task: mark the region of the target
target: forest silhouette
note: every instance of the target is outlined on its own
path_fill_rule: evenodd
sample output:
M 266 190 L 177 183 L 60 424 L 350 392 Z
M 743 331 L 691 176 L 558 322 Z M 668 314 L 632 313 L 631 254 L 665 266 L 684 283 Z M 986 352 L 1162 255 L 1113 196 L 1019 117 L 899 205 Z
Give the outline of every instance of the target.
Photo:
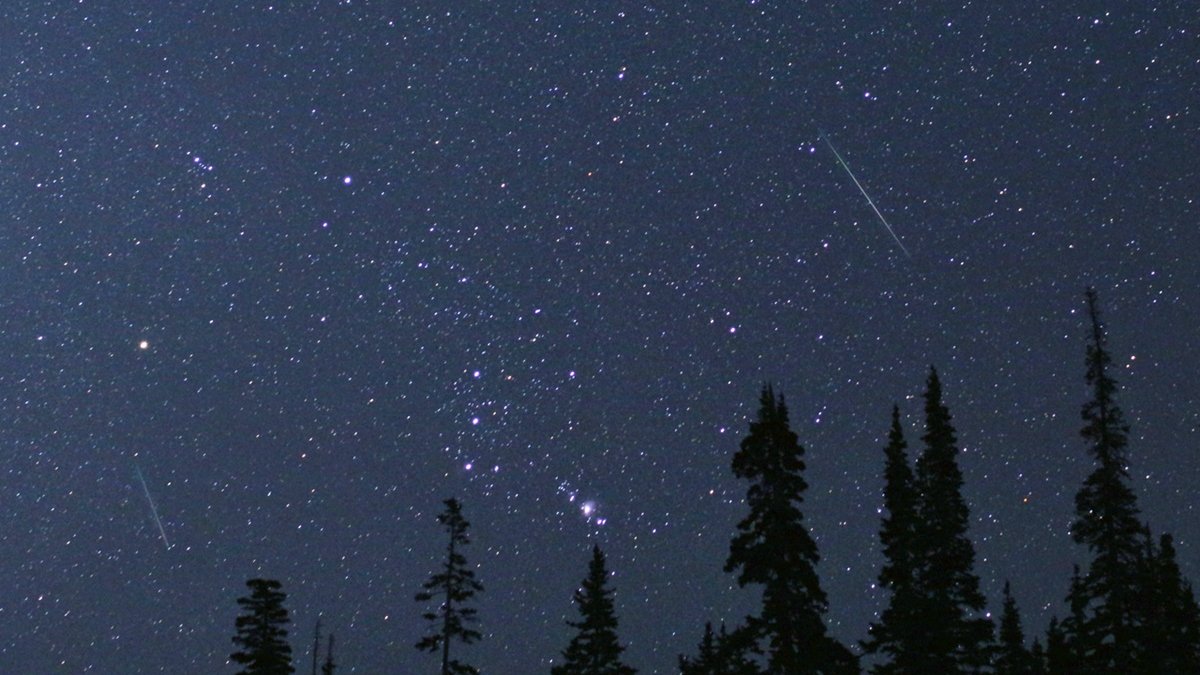
M 740 585 L 762 594 L 759 609 L 736 626 L 705 624 L 695 654 L 677 656 L 680 675 L 835 675 L 864 672 L 879 675 L 981 673 L 1033 675 L 1200 673 L 1200 609 L 1189 581 L 1182 576 L 1171 534 L 1154 534 L 1141 519 L 1126 455 L 1130 430 L 1121 409 L 1097 293 L 1086 289 L 1087 338 L 1084 364 L 1089 396 L 1081 408 L 1081 436 L 1093 467 L 1076 494 L 1071 536 L 1088 563 L 1064 574 L 1066 616 L 1052 618 L 1047 631 L 1028 642 L 1010 585 L 1005 581 L 998 626 L 990 617 L 976 571 L 955 428 L 937 370 L 931 366 L 924 386 L 924 427 L 912 455 L 898 407 L 894 405 L 882 458 L 884 489 L 878 539 L 884 559 L 877 580 L 888 602 L 859 645 L 846 646 L 830 635 L 824 620 L 830 606 L 816 570 L 820 552 L 804 521 L 805 449 L 790 426 L 785 398 L 770 383 L 762 387 L 757 414 L 730 463 L 734 476 L 746 483 L 745 515 L 736 526 L 723 567 Z M 483 589 L 466 557 L 469 527 L 458 499 L 448 499 L 439 520 L 447 535 L 446 557 L 416 595 L 430 629 L 414 646 L 439 658 L 441 675 L 464 675 L 487 671 L 467 663 L 470 645 L 482 638 L 472 600 Z M 551 675 L 633 675 L 637 670 L 623 663 L 616 605 L 603 552 L 597 545 L 573 601 L 581 618 L 567 623 L 576 632 L 551 667 Z M 296 672 L 287 638 L 286 596 L 277 580 L 250 579 L 235 626 L 233 663 L 243 666 L 238 675 L 282 675 Z M 336 671 L 331 634 L 320 673 L 330 675 Z M 316 675 L 321 644 L 319 624 L 314 633 L 312 672 Z M 529 655 L 539 662 L 550 655 Z

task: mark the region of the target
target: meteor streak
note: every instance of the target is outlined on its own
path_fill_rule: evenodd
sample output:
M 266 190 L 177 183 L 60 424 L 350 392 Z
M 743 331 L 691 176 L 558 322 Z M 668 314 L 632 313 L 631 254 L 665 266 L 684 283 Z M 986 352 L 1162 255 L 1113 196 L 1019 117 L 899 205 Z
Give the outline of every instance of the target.
M 152 512 L 153 517 L 155 521 L 166 549 L 169 550 L 171 546 L 169 542 L 155 504 L 148 489 L 147 484 L 141 471 L 139 466 L 135 463 L 135 471 Z
M 879 210 L 874 202 L 830 140 L 828 136 L 822 131 L 819 131 L 819 135 L 833 153 L 841 166 L 850 177 L 880 221 L 907 257 L 911 259 L 911 255 L 908 250 Z

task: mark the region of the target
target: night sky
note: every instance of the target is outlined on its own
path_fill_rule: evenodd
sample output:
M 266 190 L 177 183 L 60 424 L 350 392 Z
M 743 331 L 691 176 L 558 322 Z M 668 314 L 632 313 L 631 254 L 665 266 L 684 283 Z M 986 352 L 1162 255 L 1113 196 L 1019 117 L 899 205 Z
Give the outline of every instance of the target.
M 570 638 L 571 600 L 596 542 L 608 553 L 628 664 L 662 674 L 697 643 L 706 620 L 738 622 L 758 601 L 721 570 L 746 488 L 728 469 L 767 380 L 784 392 L 808 462 L 807 522 L 819 543 L 834 635 L 855 644 L 886 597 L 874 588 L 885 433 L 894 401 L 917 447 L 925 374 L 936 364 L 959 437 L 979 573 L 993 609 L 1008 578 L 1033 633 L 1061 609 L 1073 562 L 1086 559 L 1068 535 L 1075 492 L 1091 466 L 1078 433 L 1084 386 L 1084 286 L 1099 290 L 1131 435 L 1131 474 L 1146 521 L 1175 534 L 1185 574 L 1200 579 L 1200 377 L 1200 16 L 1192 2 L 968 2 L 963 6 L 893 2 L 315 2 L 21 1 L 6 3 L 0 41 L 0 672 L 222 674 L 246 578 L 264 575 L 284 582 L 299 670 L 306 673 L 315 618 L 337 635 L 340 673 L 432 673 L 437 658 L 413 650 L 425 627 L 413 595 L 439 562 L 446 541 L 435 519 L 445 497 L 458 496 L 473 527 L 468 555 L 487 591 L 477 598 L 484 640 L 459 655 L 491 674 L 544 672 Z M 835 146 L 911 256 L 906 255 L 831 150 Z M 162 517 L 160 533 L 138 475 Z

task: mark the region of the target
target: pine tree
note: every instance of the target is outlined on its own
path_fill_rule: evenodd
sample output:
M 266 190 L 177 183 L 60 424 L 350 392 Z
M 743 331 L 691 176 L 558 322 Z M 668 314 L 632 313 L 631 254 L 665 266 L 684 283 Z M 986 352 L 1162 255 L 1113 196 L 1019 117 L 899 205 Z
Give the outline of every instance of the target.
M 1143 564 L 1142 531 L 1135 494 L 1129 484 L 1126 450 L 1129 429 L 1115 400 L 1117 384 L 1110 374 L 1111 358 L 1107 350 L 1105 328 L 1100 316 L 1095 289 L 1087 288 L 1086 295 L 1090 332 L 1086 355 L 1086 381 L 1091 389 L 1091 397 L 1082 408 L 1083 427 L 1081 432 L 1096 466 L 1076 495 L 1076 518 L 1071 527 L 1072 539 L 1086 546 L 1092 558 L 1079 589 L 1073 589 L 1082 605 L 1083 619 L 1068 637 L 1084 660 L 1081 666 L 1084 671 L 1136 672 L 1141 648 L 1138 644 L 1139 624 L 1136 607 L 1138 592 L 1138 571 Z
M 311 675 L 317 675 L 317 669 L 320 649 L 321 631 L 321 621 L 319 616 L 314 626 L 312 656 L 312 666 Z
M 1078 565 L 1074 565 L 1071 578 L 1068 599 L 1069 615 L 1057 627 L 1059 631 L 1058 639 L 1061 644 L 1061 653 L 1065 670 L 1061 671 L 1070 673 L 1083 672 L 1093 672 L 1094 668 L 1088 664 L 1087 656 L 1084 650 L 1090 640 L 1087 633 L 1088 627 L 1085 613 L 1088 602 L 1085 591 L 1083 576 Z
M 326 654 L 326 659 L 322 665 L 321 670 L 321 675 L 334 675 L 336 667 L 334 660 L 334 649 L 335 639 L 333 634 L 328 635 Z
M 605 566 L 605 558 L 599 546 L 594 546 L 587 576 L 573 598 L 580 612 L 581 621 L 567 623 L 578 631 L 562 654 L 565 662 L 552 668 L 551 675 L 634 675 L 636 670 L 622 663 L 620 657 L 625 648 L 620 645 L 617 634 L 617 620 L 611 590 L 607 588 L 608 573 Z
M 474 571 L 469 568 L 461 548 L 470 543 L 468 535 L 469 522 L 463 517 L 460 504 L 455 498 L 445 500 L 445 510 L 437 518 L 448 534 L 447 555 L 441 571 L 433 574 L 423 585 L 423 590 L 415 596 L 416 601 L 424 603 L 440 597 L 439 605 L 421 616 L 430 623 L 429 633 L 416 644 L 417 649 L 434 653 L 441 651 L 441 675 L 467 675 L 477 673 L 477 669 L 450 657 L 450 643 L 456 641 L 468 645 L 480 639 L 482 634 L 469 626 L 476 621 L 476 610 L 466 604 L 471 601 L 476 593 L 483 591 L 483 587 L 475 578 Z
M 1011 593 L 1009 584 L 1006 580 L 1003 590 L 1003 606 L 999 634 L 999 643 L 994 666 L 994 675 L 1033 675 L 1035 671 L 1034 660 L 1024 644 L 1024 635 L 1019 612 Z
M 744 648 L 736 644 L 736 636 L 728 633 L 724 624 L 721 625 L 719 633 L 714 634 L 711 623 L 706 623 L 704 635 L 699 645 L 697 657 L 693 658 L 679 656 L 679 667 L 681 675 L 760 675 L 757 666 L 746 658 Z
M 789 426 L 787 409 L 782 395 L 777 399 L 770 385 L 763 388 L 758 416 L 731 462 L 735 476 L 751 481 L 746 499 L 751 511 L 738 525 L 724 570 L 738 572 L 738 585 L 762 585 L 763 591 L 761 615 L 749 618 L 747 628 L 764 641 L 768 672 L 779 674 L 858 672 L 856 659 L 847 649 L 828 634 L 823 618 L 829 605 L 814 568 L 819 558 L 816 545 L 806 529 L 800 509 L 807 486 L 804 476 L 803 448 Z
M 880 535 L 885 561 L 879 576 L 879 586 L 891 592 L 889 606 L 883 611 L 879 622 L 870 626 L 870 638 L 862 644 L 867 654 L 883 654 L 887 660 L 872 667 L 871 672 L 877 675 L 920 675 L 922 663 L 917 655 L 923 652 L 923 627 L 919 624 L 917 600 L 913 583 L 916 560 L 915 541 L 918 498 L 914 476 L 906 453 L 907 445 L 902 428 L 898 406 L 893 406 L 891 426 L 885 451 L 884 515 Z
M 1074 675 L 1077 671 L 1077 663 L 1067 643 L 1066 636 L 1056 617 L 1052 617 L 1047 632 L 1047 641 L 1045 653 L 1045 670 L 1048 675 Z
M 1141 671 L 1157 673 L 1200 673 L 1200 611 L 1190 584 L 1182 577 L 1176 558 L 1172 535 L 1163 534 L 1157 547 L 1148 542 L 1146 576 L 1142 598 L 1146 623 L 1143 627 L 1142 640 L 1146 650 Z
M 1033 675 L 1047 675 L 1047 663 L 1046 652 L 1039 639 L 1034 638 L 1030 652 L 1032 671 Z
M 699 646 L 697 656 L 693 659 L 682 655 L 678 657 L 680 675 L 717 675 L 722 672 L 719 668 L 719 657 L 717 651 L 716 640 L 711 621 L 705 624 L 705 631 Z
M 974 571 L 974 548 L 967 535 L 969 511 L 961 493 L 963 478 L 957 462 L 958 448 L 949 410 L 943 403 L 941 386 L 936 370 L 931 367 L 925 394 L 925 434 L 921 437 L 926 447 L 917 463 L 916 479 L 920 494 L 916 532 L 917 561 L 914 581 L 919 599 L 920 623 L 924 633 L 921 672 L 978 672 L 988 665 L 993 624 L 983 614 L 986 603 Z
M 288 632 L 285 627 L 290 621 L 287 609 L 283 605 L 287 595 L 281 591 L 280 581 L 255 578 L 246 582 L 251 595 L 237 599 L 237 603 L 242 607 L 242 613 L 236 620 L 236 633 L 232 640 L 239 650 L 230 655 L 230 660 L 244 667 L 236 675 L 287 675 L 295 672 L 292 663 L 292 650 L 287 641 Z

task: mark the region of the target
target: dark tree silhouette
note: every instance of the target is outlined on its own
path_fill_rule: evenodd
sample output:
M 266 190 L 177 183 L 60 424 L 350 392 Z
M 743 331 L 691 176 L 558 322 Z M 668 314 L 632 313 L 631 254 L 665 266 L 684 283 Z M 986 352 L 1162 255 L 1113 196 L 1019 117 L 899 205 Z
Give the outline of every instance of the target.
M 239 649 L 229 657 L 234 662 L 244 667 L 236 675 L 287 675 L 295 672 L 292 663 L 292 650 L 287 641 L 289 617 L 288 612 L 283 605 L 287 595 L 281 591 L 280 581 L 255 578 L 246 582 L 250 595 L 236 599 L 243 612 L 236 620 L 236 633 L 232 640 Z
M 891 424 L 885 454 L 884 516 L 879 534 L 885 559 L 879 578 L 880 586 L 891 593 L 888 605 L 880 616 L 880 622 L 870 625 L 870 638 L 862 644 L 866 653 L 883 655 L 885 660 L 872 666 L 871 671 L 877 675 L 917 675 L 921 673 L 924 629 L 920 624 L 918 599 L 913 584 L 917 553 L 915 545 L 918 498 L 914 477 L 906 451 L 907 447 L 898 406 L 893 406 Z
M 735 476 L 751 481 L 746 500 L 751 512 L 739 523 L 724 570 L 738 573 L 738 584 L 763 586 L 761 615 L 748 618 L 747 628 L 764 642 L 768 672 L 781 674 L 858 672 L 856 659 L 847 649 L 828 634 L 823 618 L 828 608 L 827 598 L 820 586 L 815 567 L 819 559 L 817 547 L 806 528 L 801 509 L 807 485 L 804 476 L 803 448 L 790 427 L 784 397 L 776 397 L 770 385 L 763 387 L 758 415 L 731 462 Z
M 582 619 L 567 624 L 578 630 L 563 653 L 564 662 L 551 668 L 552 675 L 634 675 L 635 669 L 623 664 L 620 657 L 625 648 L 620 645 L 617 634 L 617 620 L 611 590 L 607 588 L 608 573 L 605 566 L 605 558 L 599 546 L 594 546 L 588 572 L 580 588 L 576 590 L 573 599 L 579 610 Z
M 714 634 L 711 623 L 706 623 L 705 632 L 699 645 L 697 657 L 679 656 L 679 667 L 681 675 L 758 675 L 759 671 L 756 665 L 745 657 L 745 648 L 736 644 L 736 634 L 728 633 L 723 623 L 718 633 Z
M 920 672 L 931 673 L 977 672 L 989 664 L 992 624 L 983 614 L 986 602 L 973 569 L 974 547 L 967 535 L 969 511 L 961 493 L 963 478 L 957 462 L 957 442 L 949 411 L 942 401 L 942 390 L 936 369 L 931 367 L 925 394 L 925 434 L 921 437 L 926 447 L 917 463 L 917 483 L 920 494 L 916 532 L 917 552 L 914 581 L 919 597 L 920 624 L 923 632 Z
M 1141 599 L 1146 622 L 1142 630 L 1144 652 L 1143 673 L 1200 673 L 1200 610 L 1189 582 L 1181 576 L 1171 535 L 1163 534 L 1156 548 L 1147 541 L 1146 579 Z
M 1071 673 L 1091 670 L 1095 664 L 1090 665 L 1084 649 L 1086 641 L 1077 638 L 1084 634 L 1086 623 L 1085 613 L 1088 601 L 1085 591 L 1083 577 L 1079 565 L 1074 565 L 1071 578 L 1068 599 L 1069 615 L 1058 625 L 1060 636 L 1064 666 Z
M 329 634 L 327 642 L 326 658 L 321 668 L 321 675 L 334 675 L 336 667 L 333 654 L 334 654 L 334 650 L 335 638 L 333 634 Z
M 716 641 L 716 637 L 713 631 L 711 621 L 705 624 L 705 631 L 698 648 L 698 652 L 696 658 L 690 658 L 683 655 L 679 656 L 679 667 L 681 675 L 719 675 L 724 672 L 721 668 L 720 658 Z
M 469 543 L 468 531 L 469 522 L 463 517 L 460 504 L 455 498 L 445 500 L 445 510 L 437 518 L 448 534 L 447 554 L 441 570 L 430 577 L 415 598 L 418 602 L 427 603 L 436 598 L 440 599 L 437 606 L 421 615 L 430 623 L 429 633 L 416 644 L 417 649 L 434 653 L 441 652 L 441 675 L 464 675 L 478 673 L 475 668 L 450 657 L 450 645 L 454 640 L 468 645 L 480 639 L 482 634 L 469 626 L 476 621 L 476 609 L 467 606 L 477 592 L 483 591 L 483 587 L 475 578 L 474 571 L 469 568 L 461 549 Z
M 317 675 L 317 670 L 320 650 L 321 636 L 321 621 L 319 616 L 314 627 L 313 637 L 312 658 L 312 666 L 311 675 Z
M 1049 675 L 1073 675 L 1078 672 L 1076 659 L 1067 642 L 1065 633 L 1056 617 L 1051 619 L 1047 632 L 1047 643 L 1045 653 L 1045 672 Z
M 1081 432 L 1096 466 L 1076 495 L 1076 518 L 1071 527 L 1072 539 L 1086 546 L 1093 559 L 1077 587 L 1074 583 L 1069 600 L 1078 607 L 1081 616 L 1067 628 L 1067 640 L 1082 660 L 1080 669 L 1129 673 L 1138 670 L 1138 637 L 1140 621 L 1137 610 L 1139 571 L 1144 562 L 1143 531 L 1135 495 L 1129 484 L 1126 449 L 1129 428 L 1115 399 L 1119 386 L 1109 373 L 1111 362 L 1095 289 L 1087 288 L 1086 299 L 1090 328 L 1086 356 L 1086 381 L 1091 390 L 1091 397 L 1082 408 L 1083 427 Z
M 995 675 L 1034 675 L 1035 671 L 1034 659 L 1024 644 L 1024 635 L 1019 612 L 1015 600 L 1011 595 L 1010 584 L 1006 581 L 1003 590 L 1003 606 L 999 634 L 999 641 L 994 668 Z
M 1030 649 L 1031 666 L 1033 675 L 1047 675 L 1046 652 L 1039 639 L 1035 638 Z

